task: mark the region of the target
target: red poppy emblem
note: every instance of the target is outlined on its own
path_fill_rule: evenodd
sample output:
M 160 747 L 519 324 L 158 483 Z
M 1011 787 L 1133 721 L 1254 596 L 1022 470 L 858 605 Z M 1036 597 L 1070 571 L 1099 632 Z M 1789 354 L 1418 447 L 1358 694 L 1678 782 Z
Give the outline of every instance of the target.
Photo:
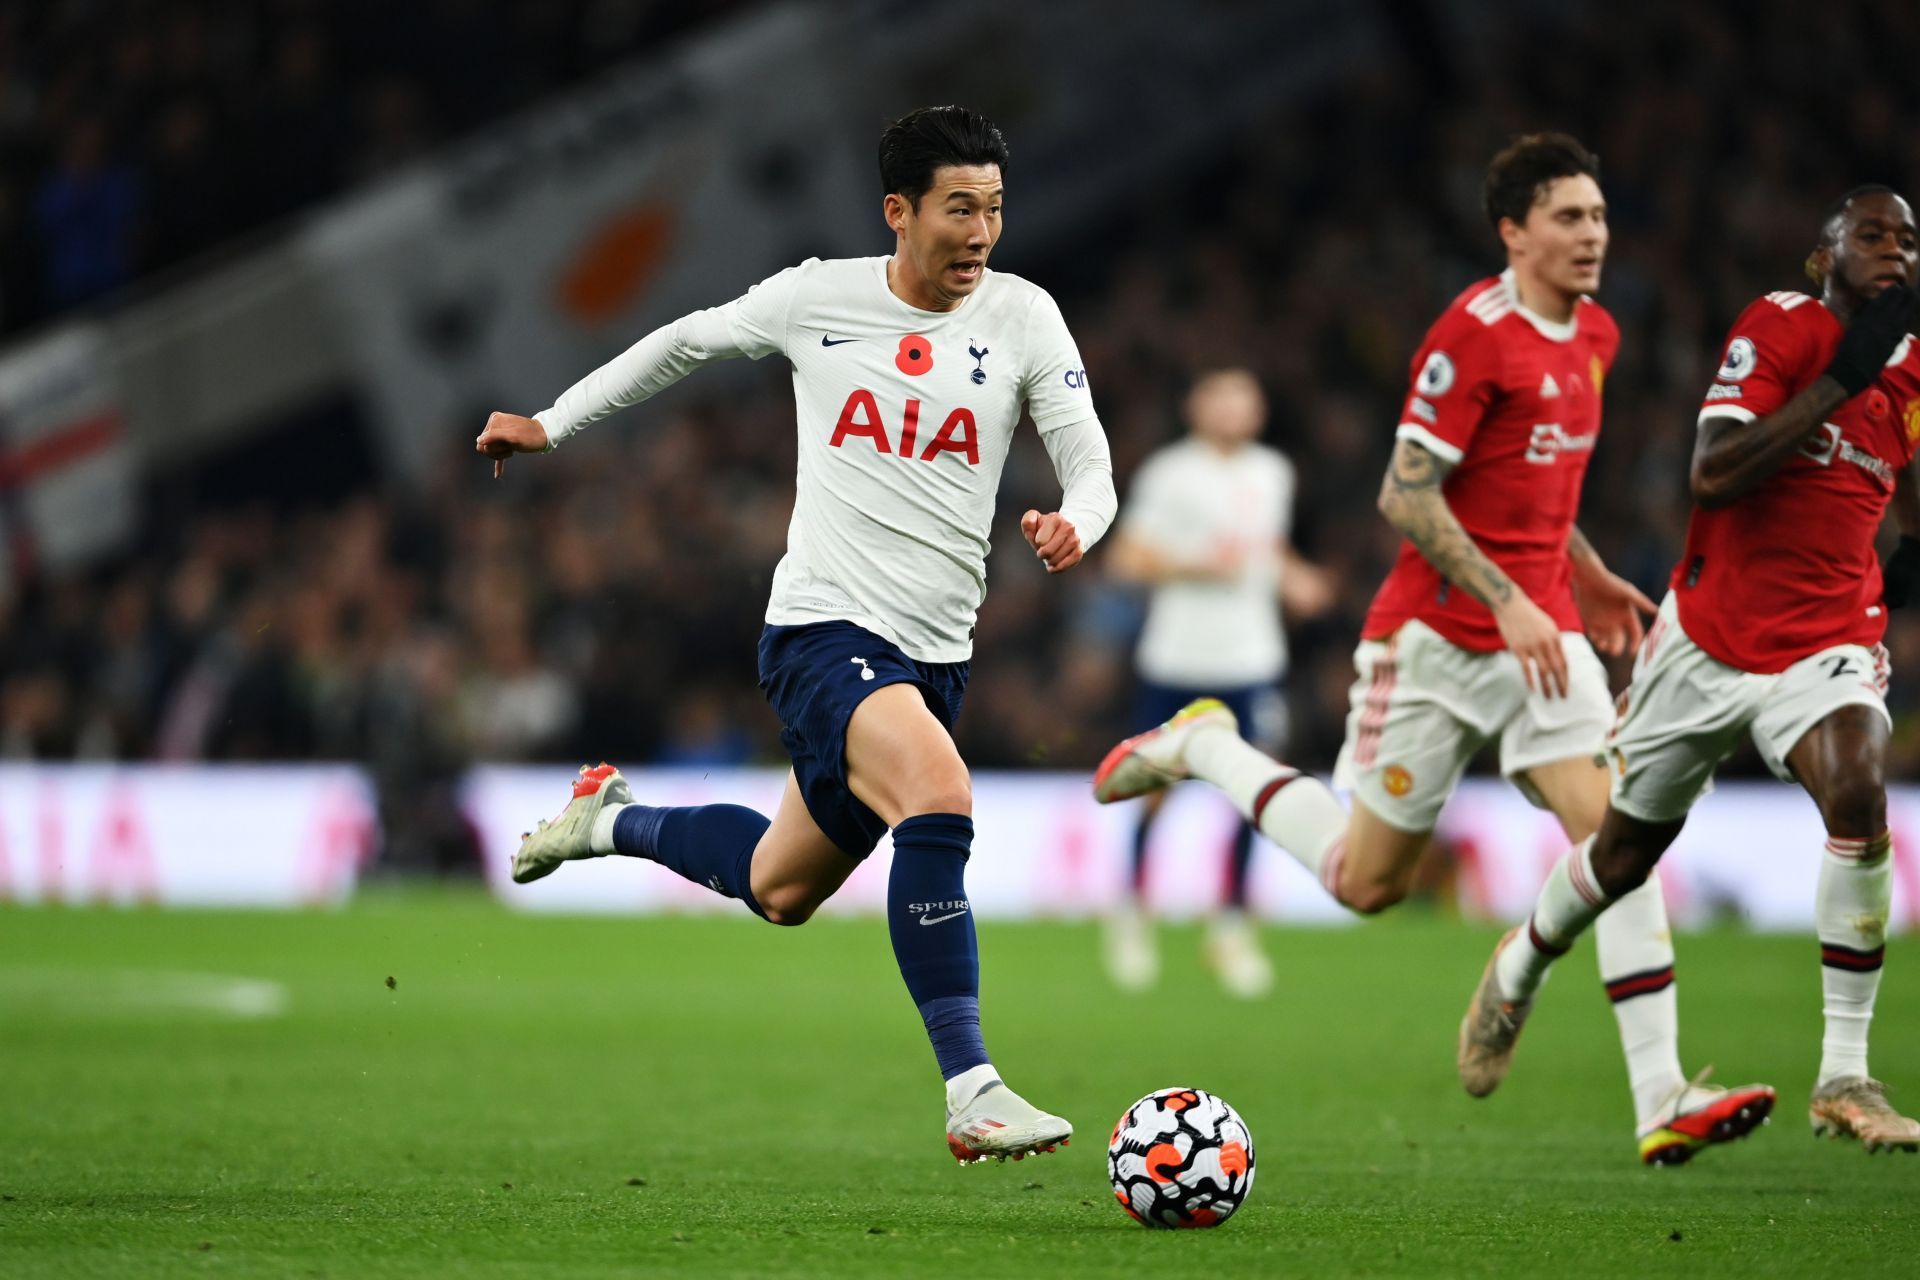
M 1865 405 L 1868 416 L 1876 418 L 1884 417 L 1891 412 L 1891 404 L 1889 398 L 1880 389 L 1876 388 L 1869 392 Z
M 923 336 L 911 335 L 901 339 L 896 359 L 896 365 L 902 372 L 912 376 L 922 375 L 932 369 L 933 357 L 930 341 Z

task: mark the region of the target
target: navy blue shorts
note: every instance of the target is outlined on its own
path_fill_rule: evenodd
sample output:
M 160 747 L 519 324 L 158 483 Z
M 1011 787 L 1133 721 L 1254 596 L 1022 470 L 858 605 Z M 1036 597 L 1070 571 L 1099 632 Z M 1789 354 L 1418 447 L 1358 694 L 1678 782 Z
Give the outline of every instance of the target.
M 916 685 L 930 710 L 951 733 L 958 718 L 970 669 L 970 663 L 927 663 L 914 660 L 893 644 L 850 622 L 829 622 L 794 626 L 765 626 L 758 647 L 759 685 L 783 725 L 781 739 L 792 760 L 796 782 L 812 819 L 835 845 L 856 859 L 865 859 L 888 829 L 886 823 L 850 792 L 845 754 L 847 728 L 855 708 L 874 691 L 897 682 Z
M 1225 688 L 1206 688 L 1165 685 L 1143 680 L 1139 684 L 1134 716 L 1135 732 L 1142 732 L 1169 719 L 1190 702 L 1201 697 L 1217 698 L 1228 706 L 1236 716 L 1243 736 L 1254 745 L 1276 750 L 1284 743 L 1286 709 L 1277 684 L 1265 683 Z

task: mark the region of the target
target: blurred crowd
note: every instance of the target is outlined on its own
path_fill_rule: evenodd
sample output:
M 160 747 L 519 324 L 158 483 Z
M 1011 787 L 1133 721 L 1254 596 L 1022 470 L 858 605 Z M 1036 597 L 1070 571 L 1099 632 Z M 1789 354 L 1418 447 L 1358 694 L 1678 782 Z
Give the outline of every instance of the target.
M 0 5 L 0 333 L 16 331 L 60 310 L 113 294 L 134 280 L 219 247 L 355 182 L 370 178 L 491 120 L 500 118 L 621 59 L 645 52 L 677 31 L 746 6 L 741 0 L 256 0 L 38 0 Z
M 1694 415 L 1728 324 L 1759 293 L 1795 288 L 1824 204 L 1857 181 L 1911 182 L 1917 152 L 1898 108 L 1920 40 L 1920 7 L 1878 8 L 1871 28 L 1786 0 L 1754 0 L 1733 23 L 1711 8 L 1627 0 L 1584 28 L 1512 29 L 1466 64 L 1437 61 L 1416 47 L 1276 118 L 1254 120 L 1201 170 L 1113 213 L 1090 209 L 1083 239 L 1017 262 L 1062 299 L 1110 437 L 1121 494 L 1145 454 L 1178 435 L 1177 400 L 1197 371 L 1242 364 L 1259 374 L 1274 404 L 1268 440 L 1292 454 L 1303 480 L 1297 543 L 1345 584 L 1338 608 L 1295 633 L 1292 757 L 1325 769 L 1338 745 L 1359 621 L 1396 543 L 1373 505 L 1415 346 L 1456 291 L 1502 264 L 1477 199 L 1487 157 L 1514 132 L 1570 128 L 1601 153 L 1614 238 L 1601 296 L 1625 332 L 1580 523 L 1609 562 L 1657 597 L 1682 540 Z M 791 393 L 783 369 L 763 369 L 745 384 L 699 389 L 607 423 L 552 457 L 515 460 L 497 485 L 467 449 L 479 421 L 448 423 L 445 481 L 431 492 L 362 490 L 298 511 L 247 503 L 195 510 L 122 563 L 85 580 L 35 583 L 0 615 L 0 752 L 13 757 L 371 759 L 389 780 L 444 786 L 468 760 L 552 759 L 719 764 L 780 759 L 776 724 L 753 686 L 754 642 L 792 498 L 791 454 Z M 8 164 L 0 217 L 30 218 L 81 151 L 115 157 L 155 211 L 154 163 L 182 110 L 241 145 L 265 148 L 283 108 L 230 115 L 217 68 L 245 65 L 265 103 L 296 103 L 307 63 L 357 67 L 352 114 L 326 125 L 329 183 L 478 118 L 474 77 L 405 80 L 390 55 L 364 65 L 335 13 L 374 6 L 284 4 L 232 43 L 205 22 L 145 31 L 35 77 L 48 96 L 98 62 L 141 70 L 150 95 L 117 107 L 72 89 L 57 161 Z M 975 767 L 1087 767 L 1130 725 L 1130 651 L 1141 601 L 1105 576 L 1099 552 L 1063 579 L 1044 576 L 1018 536 L 1018 512 L 1058 502 L 1049 462 L 1029 431 L 1009 461 L 960 745 Z M 570 50 L 557 64 L 574 68 L 626 46 L 588 39 L 591 15 L 623 14 L 631 36 L 652 5 L 517 5 L 513 19 Z M 1920 759 L 1920 627 L 1895 620 L 1896 777 Z M 445 22 L 481 43 L 473 5 L 404 5 L 420 41 Z M 291 192 L 248 178 L 255 220 L 293 204 Z M 521 102 L 557 71 L 512 78 L 500 99 Z M 18 20 L 0 27 L 0 68 L 20 61 Z M 549 9 L 573 15 L 567 39 L 542 24 Z M 1011 188 L 1022 183 L 1016 128 Z M 1006 244 L 1022 236 L 1015 201 Z

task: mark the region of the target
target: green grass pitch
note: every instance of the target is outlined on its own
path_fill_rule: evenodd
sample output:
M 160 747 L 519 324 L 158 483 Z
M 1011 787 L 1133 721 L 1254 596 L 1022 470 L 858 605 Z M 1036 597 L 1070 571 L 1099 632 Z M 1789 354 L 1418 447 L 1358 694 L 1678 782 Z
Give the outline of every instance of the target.
M 944 1151 L 934 1066 L 876 920 L 778 930 L 744 919 L 524 918 L 466 894 L 373 896 L 342 912 L 297 914 L 0 910 L 0 1276 L 1156 1275 L 1906 1275 L 1920 1250 L 1920 1161 L 1812 1139 L 1803 1118 L 1821 1031 L 1813 940 L 1714 933 L 1680 940 L 1683 1043 L 1690 1069 L 1714 1062 L 1723 1080 L 1769 1079 L 1783 1092 L 1775 1122 L 1746 1142 L 1664 1172 L 1638 1166 L 1613 1026 L 1584 943 L 1549 985 L 1506 1088 L 1487 1102 L 1466 1099 L 1452 1079 L 1453 1030 L 1495 931 L 1410 915 L 1349 929 L 1268 934 L 1283 980 L 1274 998 L 1247 1006 L 1218 994 L 1197 964 L 1192 929 L 1167 931 L 1168 975 L 1158 995 L 1128 999 L 1105 987 L 1086 925 L 983 926 L 987 1041 L 1015 1087 L 1077 1124 L 1075 1145 L 1054 1156 L 960 1169 Z M 1257 1140 L 1258 1178 L 1245 1210 L 1214 1232 L 1147 1232 L 1121 1214 L 1104 1181 L 1104 1143 L 1115 1116 L 1138 1095 L 1174 1083 L 1214 1089 L 1242 1110 Z M 1920 942 L 1893 944 L 1875 1028 L 1874 1063 L 1910 1104 L 1920 1104 Z

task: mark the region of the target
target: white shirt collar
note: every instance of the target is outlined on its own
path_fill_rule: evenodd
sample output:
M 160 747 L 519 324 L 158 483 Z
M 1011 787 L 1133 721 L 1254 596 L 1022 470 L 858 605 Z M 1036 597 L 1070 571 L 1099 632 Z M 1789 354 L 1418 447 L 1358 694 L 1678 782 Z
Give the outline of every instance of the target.
M 1556 342 L 1569 342 L 1575 337 L 1578 329 L 1578 309 L 1580 300 L 1576 299 L 1574 313 L 1564 322 L 1553 321 L 1529 309 L 1521 302 L 1513 267 L 1508 267 L 1499 277 L 1512 299 L 1515 311 L 1545 337 Z

